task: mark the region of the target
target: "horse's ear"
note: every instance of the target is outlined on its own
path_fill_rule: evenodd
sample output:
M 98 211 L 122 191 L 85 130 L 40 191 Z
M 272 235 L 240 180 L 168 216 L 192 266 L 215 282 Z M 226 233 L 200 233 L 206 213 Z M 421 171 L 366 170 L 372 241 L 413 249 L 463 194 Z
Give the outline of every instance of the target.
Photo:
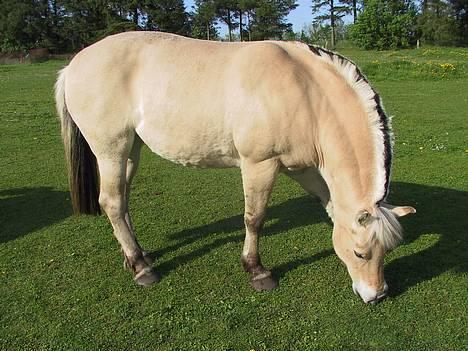
M 385 203 L 381 203 L 382 207 L 384 207 L 388 209 L 394 214 L 398 217 L 402 217 L 407 215 L 410 214 L 416 213 L 416 209 L 410 206 L 395 206 Z

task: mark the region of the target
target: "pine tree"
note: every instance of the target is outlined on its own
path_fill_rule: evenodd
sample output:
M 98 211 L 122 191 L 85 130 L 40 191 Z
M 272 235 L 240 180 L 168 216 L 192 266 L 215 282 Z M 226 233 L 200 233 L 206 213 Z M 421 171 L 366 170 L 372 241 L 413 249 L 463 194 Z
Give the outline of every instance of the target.
M 329 21 L 331 29 L 331 46 L 334 47 L 336 43 L 336 23 L 337 19 L 340 19 L 348 13 L 350 12 L 350 8 L 346 4 L 341 2 L 337 0 L 313 0 L 312 9 L 313 13 L 316 13 L 322 11 L 322 9 L 325 9 L 325 14 L 315 16 L 315 20 L 322 21 Z
M 357 17 L 357 11 L 358 1 L 356 0 L 341 0 L 342 3 L 347 5 L 350 9 L 351 12 L 352 10 L 353 16 L 353 21 L 355 24 Z
M 239 13 L 238 8 L 239 8 L 237 0 L 215 0 L 216 6 L 216 10 L 217 18 L 226 24 L 228 28 L 228 33 L 229 41 L 232 41 L 233 37 L 233 30 L 237 28 L 239 24 L 238 23 L 238 17 Z
M 183 35 L 189 35 L 189 30 L 188 15 L 182 0 L 159 0 L 155 1 L 148 1 L 144 8 L 147 17 L 146 26 L 147 29 L 155 30 Z
M 278 0 L 274 1 L 262 0 L 257 2 L 257 6 L 252 10 L 252 16 L 251 35 L 254 40 L 277 39 L 282 39 L 285 33 L 291 30 L 292 25 L 285 20 L 290 11 L 294 9 L 298 6 L 295 0 Z
M 196 38 L 203 38 L 209 40 L 217 38 L 218 34 L 215 26 L 216 14 L 216 5 L 214 0 L 195 0 L 196 9 L 195 13 L 192 13 L 192 35 Z

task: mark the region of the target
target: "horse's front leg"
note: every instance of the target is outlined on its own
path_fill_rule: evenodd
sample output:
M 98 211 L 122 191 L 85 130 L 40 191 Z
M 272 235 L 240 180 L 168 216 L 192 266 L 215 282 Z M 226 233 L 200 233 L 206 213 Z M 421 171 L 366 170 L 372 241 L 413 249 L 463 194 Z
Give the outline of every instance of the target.
M 263 225 L 263 221 L 268 201 L 279 169 L 277 160 L 266 160 L 258 163 L 242 158 L 241 165 L 245 203 L 245 211 L 244 218 L 245 222 L 246 234 L 241 260 L 244 270 L 250 274 L 250 284 L 256 291 L 270 290 L 274 289 L 278 285 L 272 276 L 271 272 L 263 267 L 260 258 L 258 250 L 258 238 Z

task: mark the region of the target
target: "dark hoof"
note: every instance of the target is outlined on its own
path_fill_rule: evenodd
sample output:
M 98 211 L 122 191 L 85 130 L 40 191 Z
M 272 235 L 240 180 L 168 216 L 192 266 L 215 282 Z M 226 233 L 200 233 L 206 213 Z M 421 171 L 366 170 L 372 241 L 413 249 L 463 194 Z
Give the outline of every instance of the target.
M 138 285 L 143 286 L 148 286 L 154 283 L 156 283 L 160 281 L 160 277 L 159 276 L 153 269 L 148 267 L 149 268 L 145 268 L 135 275 L 134 280 Z
M 274 289 L 278 286 L 278 282 L 272 277 L 270 272 L 270 274 L 266 275 L 262 274 L 258 276 L 251 279 L 250 284 L 256 291 L 269 291 Z

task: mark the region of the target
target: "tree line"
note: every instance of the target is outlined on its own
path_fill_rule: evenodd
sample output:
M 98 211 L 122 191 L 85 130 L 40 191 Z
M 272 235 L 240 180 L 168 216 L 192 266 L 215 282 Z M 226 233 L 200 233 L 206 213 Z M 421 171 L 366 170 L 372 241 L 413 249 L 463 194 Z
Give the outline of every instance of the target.
M 287 20 L 288 14 L 298 6 L 296 0 L 196 0 L 193 9 L 186 9 L 183 0 L 0 0 L 0 52 L 24 51 L 33 48 L 46 48 L 53 53 L 74 52 L 108 35 L 129 30 L 156 30 L 210 40 L 220 40 L 218 23 L 226 24 L 228 41 L 238 40 L 243 41 L 273 39 L 288 40 L 297 39 L 307 42 L 326 42 L 333 47 L 338 39 L 348 38 L 361 47 L 368 49 L 381 49 L 412 46 L 419 40 L 435 44 L 466 44 L 468 35 L 468 0 L 310 0 L 311 24 L 298 33 L 292 32 L 292 26 Z M 345 26 L 343 18 L 351 15 L 354 23 Z
M 419 42 L 435 45 L 468 45 L 468 0 L 424 0 L 418 1 L 404 0 L 317 0 L 312 2 L 312 11 L 322 11 L 311 24 L 295 35 L 297 39 L 311 43 L 324 43 L 329 42 L 333 48 L 338 39 L 349 39 L 357 46 L 366 49 L 383 49 L 413 47 Z M 353 23 L 346 26 L 342 17 L 351 14 Z

